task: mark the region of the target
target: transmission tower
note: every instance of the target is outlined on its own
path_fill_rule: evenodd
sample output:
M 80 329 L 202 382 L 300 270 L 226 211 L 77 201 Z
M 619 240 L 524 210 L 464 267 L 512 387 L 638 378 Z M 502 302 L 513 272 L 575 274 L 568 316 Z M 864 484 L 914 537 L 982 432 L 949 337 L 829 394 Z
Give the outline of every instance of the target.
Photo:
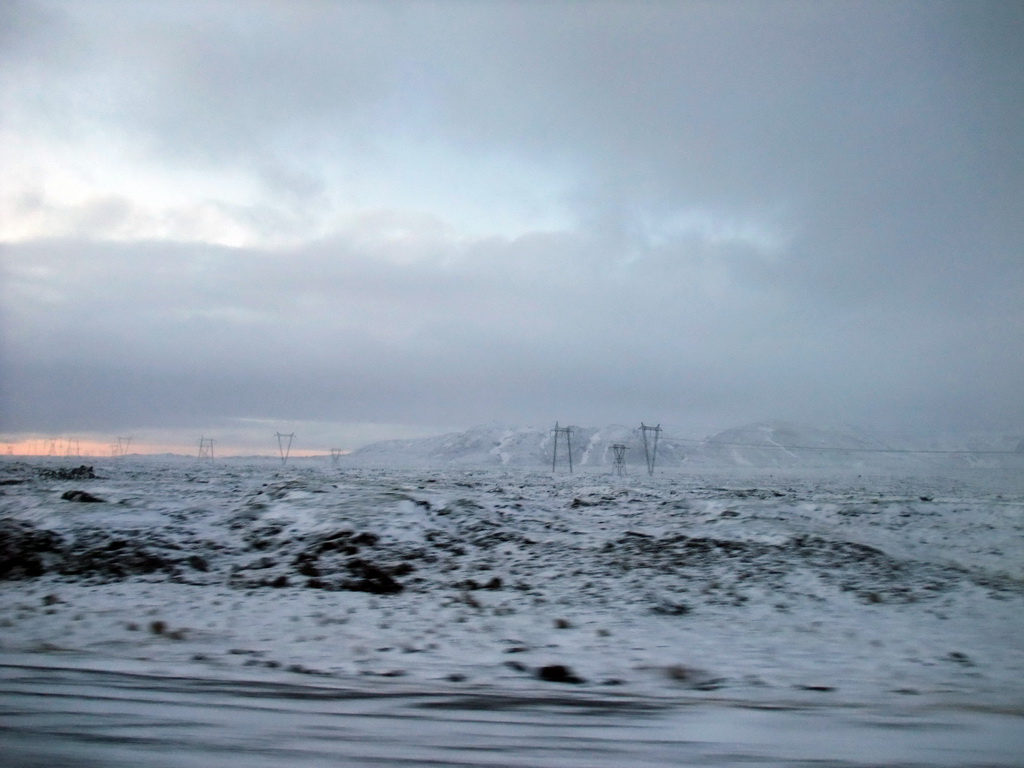
M 280 456 L 282 461 L 282 465 L 286 465 L 290 452 L 292 442 L 295 436 L 294 433 L 284 434 L 278 432 L 276 435 L 278 443 Z
M 641 422 L 640 431 L 643 442 L 648 472 L 649 476 L 653 476 L 657 452 L 658 440 L 661 430 L 660 424 L 653 427 L 647 426 Z M 648 432 L 653 432 L 653 447 L 649 444 L 648 437 Z
M 572 427 L 560 428 L 557 421 L 555 427 L 552 431 L 554 435 L 554 444 L 552 468 L 554 474 L 556 466 L 558 449 L 559 435 L 564 434 L 566 439 L 569 469 L 571 475 L 573 471 L 571 441 Z
M 116 457 L 122 457 L 126 456 L 132 440 L 132 436 L 124 437 L 119 436 L 117 439 L 117 446 L 112 446 L 112 448 Z
M 57 444 L 59 442 L 55 439 L 49 439 L 49 443 L 48 456 L 57 456 L 59 452 Z
M 331 448 L 331 455 L 332 465 L 336 467 L 340 464 L 340 459 L 344 452 L 342 448 Z
M 67 438 L 66 443 L 65 457 L 80 456 L 80 441 L 77 439 Z
M 211 438 L 200 437 L 198 459 L 200 460 L 207 459 L 212 463 L 214 460 L 214 440 Z
M 613 465 L 616 476 L 624 476 L 626 467 L 625 460 L 625 453 L 628 448 L 625 444 L 617 443 L 611 446 L 613 453 Z

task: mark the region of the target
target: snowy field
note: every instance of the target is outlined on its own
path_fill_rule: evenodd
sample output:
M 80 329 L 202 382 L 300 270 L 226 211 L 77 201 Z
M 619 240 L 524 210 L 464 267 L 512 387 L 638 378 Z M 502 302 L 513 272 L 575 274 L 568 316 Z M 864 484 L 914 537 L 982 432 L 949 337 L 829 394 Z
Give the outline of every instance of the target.
M 1024 765 L 1024 467 L 914 476 L 804 471 L 554 475 L 531 471 L 339 469 L 317 459 L 289 463 L 137 459 L 98 462 L 90 472 L 56 460 L 6 460 L 0 475 L 0 765 L 487 765 L 491 766 L 764 765 Z

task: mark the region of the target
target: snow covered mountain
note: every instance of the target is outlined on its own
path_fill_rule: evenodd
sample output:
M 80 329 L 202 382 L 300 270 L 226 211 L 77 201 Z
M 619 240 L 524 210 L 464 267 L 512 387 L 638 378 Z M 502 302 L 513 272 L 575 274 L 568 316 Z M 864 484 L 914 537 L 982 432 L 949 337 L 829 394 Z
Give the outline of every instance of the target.
M 917 462 L 919 455 L 898 453 L 898 449 L 879 438 L 851 427 L 813 427 L 777 421 L 763 421 L 724 431 L 704 441 L 699 454 L 694 456 L 695 463 L 712 466 L 753 467 L 791 467 L 804 466 L 827 467 L 889 466 Z
M 816 427 L 777 421 L 763 421 L 727 430 L 705 439 L 684 438 L 664 428 L 657 442 L 656 467 L 663 469 L 696 468 L 798 468 L 803 467 L 908 470 L 963 465 L 1002 466 L 1024 464 L 1024 452 L 1017 451 L 1019 437 L 986 436 L 963 440 L 933 440 L 926 443 L 896 438 L 883 439 L 852 427 Z M 615 444 L 626 446 L 625 458 L 628 472 L 646 471 L 646 457 L 654 451 L 654 432 L 648 432 L 647 453 L 639 428 L 620 425 L 593 427 L 573 426 L 569 441 L 564 433 L 559 434 L 556 456 L 555 433 L 551 428 L 523 427 L 514 428 L 494 424 L 478 426 L 462 432 L 417 439 L 383 441 L 366 446 L 342 458 L 342 466 L 423 468 L 436 467 L 550 469 L 554 460 L 558 469 L 567 470 L 570 441 L 573 468 L 582 471 L 613 467 Z
M 478 426 L 464 432 L 410 440 L 393 440 L 370 444 L 342 458 L 344 463 L 352 466 L 411 467 L 440 466 L 532 468 L 551 467 L 553 461 L 561 468 L 568 468 L 570 446 L 573 468 L 611 467 L 613 463 L 613 444 L 627 445 L 626 460 L 628 465 L 645 465 L 643 444 L 637 429 L 619 425 L 600 428 L 571 426 L 571 435 L 559 434 L 556 457 L 555 434 L 551 428 L 522 427 L 511 428 L 493 424 Z M 685 460 L 688 442 L 666 437 L 663 432 L 658 443 L 658 461 L 676 465 Z M 653 434 L 649 434 L 649 445 L 653 451 Z

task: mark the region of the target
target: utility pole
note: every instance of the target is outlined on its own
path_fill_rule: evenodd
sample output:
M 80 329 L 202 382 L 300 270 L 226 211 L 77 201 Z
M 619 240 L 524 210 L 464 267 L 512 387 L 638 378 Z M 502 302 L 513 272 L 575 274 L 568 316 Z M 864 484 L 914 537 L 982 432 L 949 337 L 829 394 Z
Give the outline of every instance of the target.
M 200 438 L 198 459 L 201 461 L 205 458 L 212 462 L 214 461 L 214 439 L 202 437 Z
M 567 444 L 569 469 L 571 475 L 573 471 L 571 447 L 571 443 L 572 427 L 560 428 L 557 421 L 555 427 L 552 431 L 554 435 L 554 444 L 552 468 L 554 474 L 556 466 L 559 437 L 562 433 L 565 435 Z
M 278 432 L 276 435 L 279 447 L 279 451 L 282 462 L 282 466 L 286 464 L 289 455 L 292 442 L 295 436 L 294 433 L 284 434 Z
M 656 458 L 658 440 L 661 430 L 660 424 L 653 427 L 647 426 L 641 422 L 640 430 L 645 452 L 645 455 L 649 476 L 653 476 Z M 649 445 L 647 433 L 653 431 L 653 450 Z
M 628 448 L 625 444 L 616 443 L 611 446 L 613 453 L 613 466 L 616 475 L 621 476 L 625 475 L 625 453 Z

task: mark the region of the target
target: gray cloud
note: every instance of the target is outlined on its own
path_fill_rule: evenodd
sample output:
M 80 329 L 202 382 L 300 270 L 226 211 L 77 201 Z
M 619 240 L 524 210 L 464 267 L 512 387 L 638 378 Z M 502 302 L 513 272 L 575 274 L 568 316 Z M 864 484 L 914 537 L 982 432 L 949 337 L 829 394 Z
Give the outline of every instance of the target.
M 20 44 L 7 50 L 3 90 L 10 131 L 38 130 L 63 141 L 108 128 L 144 148 L 151 166 L 247 175 L 263 192 L 256 202 L 197 201 L 260 238 L 288 232 L 294 245 L 238 248 L 107 235 L 134 231 L 147 203 L 110 194 L 64 209 L 27 189 L 24 199 L 62 225 L 43 237 L 4 245 L 2 427 L 9 431 L 93 429 L 113 423 L 199 426 L 222 417 L 464 425 L 482 421 L 666 419 L 700 426 L 768 416 L 855 421 L 875 426 L 1023 429 L 1015 383 L 1024 378 L 1024 258 L 1024 13 L 1018 3 L 435 3 L 253 4 L 241 12 L 231 3 L 61 5 L 7 3 L 2 29 Z M 532 206 L 531 169 L 545 169 L 560 179 L 564 224 L 519 234 L 464 235 L 442 215 L 396 209 L 332 220 L 332 209 L 389 167 L 382 189 L 408 181 L 420 196 L 443 195 L 490 162 L 510 171 L 487 181 L 486 199 Z

